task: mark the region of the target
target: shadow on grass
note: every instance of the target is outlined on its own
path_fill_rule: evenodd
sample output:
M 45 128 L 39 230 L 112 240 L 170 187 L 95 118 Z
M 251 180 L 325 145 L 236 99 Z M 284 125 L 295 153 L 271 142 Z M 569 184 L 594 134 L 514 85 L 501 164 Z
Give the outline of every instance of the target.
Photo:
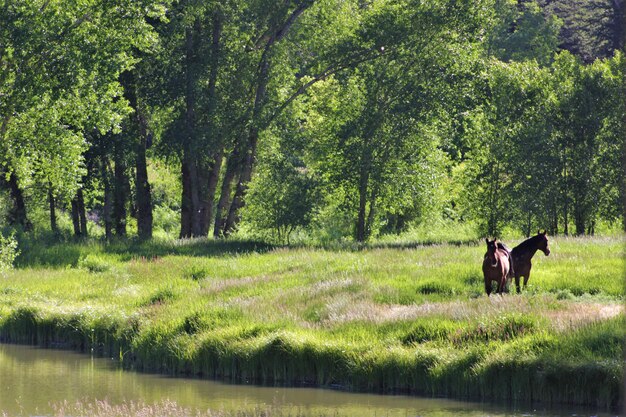
M 438 240 L 360 243 L 354 242 L 336 242 L 325 244 L 300 244 L 288 246 L 276 245 L 265 241 L 233 239 L 216 240 L 204 238 L 173 240 L 153 240 L 143 241 L 136 239 L 118 239 L 108 242 L 99 238 L 76 239 L 69 236 L 35 236 L 21 235 L 19 239 L 20 254 L 17 258 L 15 264 L 17 268 L 38 267 L 60 268 L 65 267 L 77 267 L 82 259 L 89 255 L 114 255 L 118 261 L 123 262 L 138 258 L 154 259 L 168 255 L 175 255 L 197 257 L 217 257 L 253 253 L 264 253 L 276 248 L 305 249 L 355 252 L 376 249 L 416 249 L 421 247 L 445 244 L 453 246 L 476 246 L 476 240 L 442 241 Z
M 120 255 L 123 262 L 137 257 L 152 258 L 160 257 L 168 255 L 176 255 L 198 257 L 218 257 L 238 254 L 259 253 L 264 253 L 276 247 L 266 242 L 259 241 L 243 240 L 212 240 L 204 238 L 191 239 L 167 241 L 147 241 L 143 242 L 135 240 L 119 241 L 103 246 L 103 252 Z
M 99 239 L 85 239 L 79 240 L 71 239 L 25 238 L 20 241 L 20 253 L 15 262 L 16 268 L 39 267 L 76 267 L 82 259 L 89 255 L 116 255 L 117 259 L 122 262 L 138 258 L 152 259 L 169 255 L 176 255 L 198 257 L 216 257 L 252 253 L 264 253 L 276 247 L 266 242 L 245 240 L 211 240 L 204 238 L 164 241 L 155 240 L 147 241 L 142 241 L 134 239 L 119 239 L 109 242 Z
M 480 242 L 475 239 L 457 240 L 440 240 L 434 239 L 432 240 L 422 240 L 398 242 L 371 242 L 363 243 L 347 241 L 332 242 L 319 244 L 297 244 L 289 246 L 289 248 L 318 249 L 322 250 L 355 252 L 367 250 L 384 249 L 416 249 L 426 247 L 441 245 L 446 245 L 458 247 L 465 246 L 477 246 Z

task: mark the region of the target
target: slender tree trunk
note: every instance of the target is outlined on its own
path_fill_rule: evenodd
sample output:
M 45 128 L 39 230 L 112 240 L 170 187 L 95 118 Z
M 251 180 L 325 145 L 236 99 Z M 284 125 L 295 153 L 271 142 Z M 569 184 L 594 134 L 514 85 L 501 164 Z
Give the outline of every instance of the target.
M 371 194 L 369 204 L 369 210 L 366 224 L 365 229 L 365 233 L 366 241 L 371 236 L 375 215 L 377 192 L 373 191 Z
M 148 239 L 152 237 L 153 222 L 151 192 L 150 185 L 148 180 L 146 152 L 148 148 L 148 138 L 149 134 L 145 114 L 139 104 L 137 93 L 138 88 L 135 70 L 124 72 L 121 77 L 124 88 L 124 93 L 130 105 L 135 111 L 129 122 L 135 129 L 129 130 L 137 135 L 135 150 L 135 188 L 136 202 L 137 232 L 140 239 Z
M 197 237 L 202 236 L 202 231 L 203 207 L 200 196 L 202 192 L 203 175 L 196 162 L 192 160 L 189 166 L 190 168 L 191 191 L 192 205 L 192 214 L 191 218 L 192 222 L 192 236 Z
M 182 185 L 181 206 L 181 228 L 179 238 L 188 238 L 192 236 L 191 227 L 191 213 L 192 209 L 191 198 L 191 186 L 189 164 L 189 160 L 183 159 L 181 166 Z
M 563 229 L 565 237 L 569 235 L 569 201 L 570 197 L 569 192 L 569 181 L 570 181 L 568 173 L 567 156 L 567 151 L 565 148 L 563 151 L 563 171 L 564 181 L 563 200 L 564 204 L 563 209 L 563 217 L 564 227 Z
M 59 233 L 57 222 L 56 211 L 56 203 L 51 184 L 49 184 L 48 191 L 48 196 L 49 210 L 51 230 L 55 235 Z
M 241 171 L 235 194 L 229 211 L 224 229 L 224 235 L 227 236 L 235 229 L 239 221 L 239 211 L 244 205 L 248 186 L 256 160 L 256 155 L 259 133 L 260 116 L 263 104 L 266 94 L 270 65 L 269 56 L 266 56 L 261 62 L 252 122 L 249 132 L 247 145 L 247 149 L 244 155 Z M 269 53 L 269 49 L 266 49 L 264 56 Z
M 136 164 L 136 177 L 135 181 L 137 210 L 137 225 L 139 238 L 144 239 L 150 239 L 152 236 L 153 222 L 151 192 L 150 185 L 148 179 L 146 153 L 147 135 L 145 129 L 141 127 L 139 143 L 137 147 Z
M 102 175 L 104 186 L 104 201 L 103 212 L 105 231 L 105 236 L 106 240 L 110 241 L 113 236 L 113 215 L 112 217 L 113 193 L 111 183 L 111 179 L 110 168 L 108 165 L 108 161 L 104 160 L 102 162 Z
M 83 192 L 80 187 L 71 202 L 71 213 L 74 235 L 76 237 L 87 236 L 86 216 L 84 202 Z
M 258 130 L 252 129 L 249 143 L 249 147 L 244 159 L 236 189 L 224 227 L 224 235 L 227 236 L 235 230 L 240 218 L 239 216 L 240 210 L 245 204 L 245 196 L 247 192 L 248 185 L 252 176 L 252 171 L 255 164 L 257 143 L 258 139 Z
M 221 148 L 214 156 L 212 166 L 209 173 L 207 191 L 206 197 L 203 202 L 204 208 L 204 217 L 202 221 L 202 235 L 204 236 L 208 235 L 209 231 L 214 215 L 213 211 L 215 198 L 223 157 L 223 151 Z
M 558 209 L 556 201 L 552 206 L 551 211 L 551 215 L 552 217 L 551 224 L 552 222 L 550 234 L 553 235 L 557 235 L 558 233 Z
M 127 212 L 126 205 L 128 198 L 130 186 L 129 187 L 128 178 L 126 174 L 126 165 L 124 159 L 124 150 L 120 138 L 117 138 L 114 151 L 115 162 L 114 167 L 114 182 L 113 187 L 114 191 L 113 210 L 113 218 L 115 226 L 115 230 L 116 236 L 122 237 L 126 237 L 126 222 Z
M 364 242 L 366 239 L 366 228 L 365 226 L 367 198 L 367 192 L 369 176 L 369 172 L 363 169 L 362 168 L 359 183 L 359 205 L 357 221 L 356 234 L 356 240 L 359 242 Z
M 88 236 L 87 225 L 86 211 L 85 209 L 84 196 L 82 188 L 78 188 L 76 199 L 77 204 L 77 208 L 80 221 L 80 231 L 82 236 Z

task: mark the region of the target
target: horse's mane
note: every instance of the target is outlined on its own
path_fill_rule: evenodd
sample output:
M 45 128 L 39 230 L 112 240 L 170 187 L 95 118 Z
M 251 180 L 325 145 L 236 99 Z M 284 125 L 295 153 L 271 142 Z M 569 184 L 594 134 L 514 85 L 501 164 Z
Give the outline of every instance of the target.
M 537 241 L 539 240 L 540 236 L 541 235 L 536 235 L 532 237 L 525 240 L 521 243 L 512 249 L 517 252 L 518 251 L 531 249 L 535 249 L 537 246 Z

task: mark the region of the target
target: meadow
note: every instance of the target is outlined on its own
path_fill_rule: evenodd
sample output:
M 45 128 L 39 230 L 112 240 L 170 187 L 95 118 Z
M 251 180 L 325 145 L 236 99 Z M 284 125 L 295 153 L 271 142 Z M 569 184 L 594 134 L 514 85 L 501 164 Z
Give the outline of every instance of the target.
M 15 269 L 0 278 L 0 341 L 91 351 L 118 359 L 126 367 L 142 371 L 225 379 L 236 382 L 321 386 L 358 391 L 395 392 L 495 401 L 584 404 L 609 408 L 618 405 L 623 382 L 624 312 L 624 266 L 622 237 L 560 238 L 551 238 L 551 255 L 536 254 L 529 286 L 523 293 L 486 297 L 480 268 L 485 245 L 477 241 L 429 244 L 409 243 L 326 248 L 298 247 L 286 248 L 248 241 L 213 242 L 205 240 L 101 243 L 94 242 L 24 245 Z

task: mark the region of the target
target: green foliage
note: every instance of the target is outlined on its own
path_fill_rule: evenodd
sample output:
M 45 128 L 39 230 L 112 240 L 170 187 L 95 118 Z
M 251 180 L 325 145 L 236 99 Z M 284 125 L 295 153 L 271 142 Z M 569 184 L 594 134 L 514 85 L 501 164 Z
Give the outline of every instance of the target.
M 60 239 L 78 223 L 77 189 L 84 196 L 85 232 L 120 234 L 140 228 L 148 209 L 158 238 L 176 237 L 187 226 L 184 236 L 206 236 L 214 224 L 216 237 L 239 230 L 242 236 L 258 236 L 289 243 L 294 235 L 314 241 L 365 240 L 414 230 L 436 222 L 452 220 L 476 226 L 476 234 L 502 235 L 509 227 L 526 233 L 541 226 L 553 233 L 595 234 L 600 223 L 614 222 L 622 215 L 623 175 L 618 166 L 624 127 L 624 58 L 620 51 L 624 2 L 567 0 L 543 1 L 486 0 L 477 2 L 360 0 L 286 1 L 244 0 L 189 2 L 115 0 L 106 6 L 91 0 L 74 4 L 28 1 L 0 5 L 0 91 L 1 187 L 9 192 L 0 198 L 14 204 L 1 212 L 14 213 L 22 198 L 36 229 L 41 229 L 49 209 L 48 194 L 55 200 Z M 149 188 L 142 178 L 147 152 Z M 73 224 L 66 213 L 72 200 Z M 146 189 L 151 193 L 152 205 L 144 196 Z
M 476 219 L 483 235 L 500 235 L 506 225 L 513 225 L 528 235 L 538 228 L 546 228 L 552 235 L 559 232 L 570 233 L 573 224 L 576 234 L 593 234 L 599 219 L 616 219 L 608 213 L 617 213 L 622 204 L 617 197 L 620 193 L 619 136 L 624 130 L 624 103 L 619 97 L 623 87 L 623 56 L 618 52 L 615 57 L 586 66 L 567 51 L 556 55 L 550 67 L 541 67 L 536 62 L 510 63 L 493 62 L 490 68 L 489 89 L 489 106 L 479 106 L 464 117 L 464 134 L 467 142 L 475 144 L 467 154 L 469 160 L 463 172 L 466 186 L 462 193 L 472 217 Z
M 9 235 L 5 237 L 0 232 L 0 276 L 4 276 L 8 270 L 13 268 L 14 262 L 20 252 L 18 248 L 18 243 L 14 235 Z
M 121 90 L 117 80 L 119 73 L 135 64 L 130 53 L 135 49 L 144 49 L 154 42 L 152 29 L 145 19 L 149 17 L 159 18 L 159 6 L 149 2 L 131 2 L 122 0 L 105 6 L 92 1 L 78 3 L 25 1 L 20 3 L 10 2 L 3 3 L 0 21 L 2 42 L 0 61 L 2 72 L 0 79 L 0 93 L 3 97 L 0 108 L 2 147 L 2 163 L 5 173 L 16 172 L 23 188 L 35 182 L 52 185 L 54 192 L 72 196 L 84 172 L 81 155 L 87 148 L 85 133 L 97 130 L 101 132 L 118 129 L 122 118 L 129 110 L 125 100 L 120 100 Z
M 557 49 L 560 23 L 556 16 L 544 13 L 536 1 L 497 0 L 496 5 L 496 23 L 492 29 L 488 46 L 489 52 L 504 62 L 534 60 L 543 65 L 548 65 L 551 61 L 554 53 Z
M 274 237 L 279 243 L 289 243 L 291 234 L 297 229 L 308 227 L 315 212 L 319 199 L 318 183 L 307 169 L 296 161 L 289 161 L 284 154 L 278 152 L 272 156 L 265 156 L 265 163 L 260 166 L 256 178 L 249 191 L 247 204 L 243 217 L 258 230 L 271 230 Z

